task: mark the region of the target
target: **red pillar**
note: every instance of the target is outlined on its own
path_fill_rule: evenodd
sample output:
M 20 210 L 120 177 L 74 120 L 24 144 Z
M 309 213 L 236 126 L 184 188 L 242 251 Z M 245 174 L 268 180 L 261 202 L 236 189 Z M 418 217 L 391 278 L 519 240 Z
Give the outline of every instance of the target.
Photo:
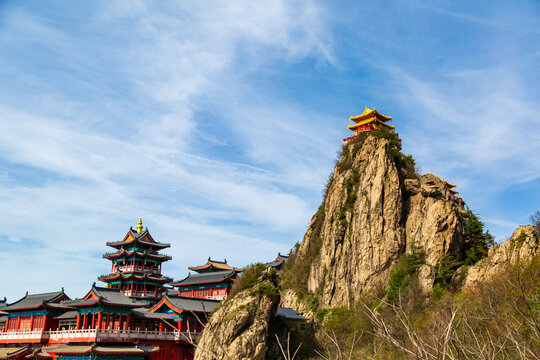
M 77 314 L 77 316 L 76 329 L 79 330 L 80 328 L 80 314 Z
M 102 312 L 99 312 L 98 315 L 98 319 L 96 328 L 101 328 L 102 324 Z
M 126 325 L 126 330 L 130 328 L 131 328 L 131 314 L 130 312 L 127 316 Z
M 31 315 L 30 320 L 30 330 L 34 330 L 34 315 Z
M 83 315 L 83 324 L 82 328 L 85 329 L 87 329 L 88 322 L 88 318 L 86 313 L 84 314 Z
M 21 317 L 19 317 L 21 316 L 17 317 L 17 322 L 16 329 L 14 330 L 19 331 L 20 329 L 20 327 Z

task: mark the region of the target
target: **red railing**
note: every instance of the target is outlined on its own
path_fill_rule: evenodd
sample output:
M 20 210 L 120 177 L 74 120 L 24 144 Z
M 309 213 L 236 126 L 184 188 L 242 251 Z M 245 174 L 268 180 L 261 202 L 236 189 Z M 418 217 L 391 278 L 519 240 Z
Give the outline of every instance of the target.
M 0 333 L 0 343 L 15 343 L 38 342 L 47 341 L 57 343 L 82 342 L 122 342 L 131 341 L 136 339 L 181 341 L 187 338 L 195 339 L 199 336 L 198 332 L 179 331 L 165 332 L 161 331 L 141 330 L 127 329 L 129 330 L 105 329 L 79 329 L 81 330 L 69 329 L 71 330 L 47 331 L 26 331 L 6 332 Z

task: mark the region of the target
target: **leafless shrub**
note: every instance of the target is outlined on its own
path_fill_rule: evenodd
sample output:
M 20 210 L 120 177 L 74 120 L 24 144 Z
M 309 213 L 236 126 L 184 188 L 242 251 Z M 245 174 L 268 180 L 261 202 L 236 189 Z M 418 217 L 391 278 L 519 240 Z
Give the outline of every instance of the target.
M 470 291 L 465 291 L 449 298 L 426 310 L 427 314 L 412 314 L 403 304 L 401 297 L 393 304 L 383 302 L 381 307 L 375 309 L 365 306 L 366 311 L 374 326 L 374 335 L 390 344 L 412 359 L 435 360 L 452 360 L 456 359 L 473 360 L 515 359 L 526 360 L 540 359 L 540 325 L 539 321 L 540 297 L 539 283 L 540 279 L 540 262 L 538 258 L 528 265 L 519 264 L 508 269 L 506 273 Z
M 286 351 L 282 345 L 280 340 L 277 334 L 275 334 L 275 337 L 279 346 L 282 355 L 284 360 L 294 360 L 300 349 L 302 345 L 302 343 L 300 343 L 294 352 L 292 356 L 291 357 L 290 350 L 290 333 L 287 334 Z

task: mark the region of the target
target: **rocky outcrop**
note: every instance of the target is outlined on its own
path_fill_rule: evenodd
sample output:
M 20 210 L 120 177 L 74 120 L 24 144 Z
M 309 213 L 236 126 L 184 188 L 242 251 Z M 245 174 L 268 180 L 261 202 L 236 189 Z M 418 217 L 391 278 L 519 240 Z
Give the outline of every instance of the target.
M 528 262 L 540 254 L 540 240 L 535 234 L 534 225 L 519 226 L 513 233 L 511 237 L 500 245 L 495 244 L 490 249 L 487 257 L 481 260 L 473 266 L 469 267 L 464 267 L 458 271 L 458 274 L 466 273 L 464 283 L 464 287 L 470 287 L 477 283 L 486 281 L 496 276 L 506 268 L 519 262 Z
M 461 235 L 463 231 L 463 224 L 459 215 L 462 210 L 455 202 L 450 199 L 450 194 L 443 181 L 432 174 L 426 174 L 418 180 L 405 180 L 405 186 L 409 195 L 406 225 L 406 237 L 408 245 L 414 243 L 426 252 L 425 260 L 426 264 L 419 269 L 419 282 L 425 294 L 430 294 L 435 278 L 435 266 L 443 254 L 449 253 L 459 260 L 461 256 L 460 248 L 463 243 Z
M 268 333 L 268 328 L 271 317 L 275 315 L 279 301 L 279 296 L 276 282 L 268 271 L 264 271 L 259 283 L 252 288 L 244 290 L 223 304 L 212 316 L 203 333 L 196 350 L 194 360 L 230 359 L 239 360 L 261 360 L 265 358 L 267 347 L 266 341 Z
M 451 252 L 458 248 L 461 241 L 462 225 L 459 216 L 461 208 L 453 201 L 443 181 L 430 173 L 418 179 L 407 179 L 404 159 L 387 139 L 370 136 L 361 145 L 352 141 L 344 145 L 343 152 L 331 179 L 322 205 L 312 219 L 294 261 L 308 261 L 307 289 L 318 296 L 319 303 L 322 307 L 351 306 L 366 292 L 374 292 L 386 286 L 392 268 L 400 257 L 407 252 L 413 242 L 426 250 L 426 264 L 420 272 L 421 283 L 427 292 L 431 291 L 434 278 L 433 268 L 445 252 Z M 289 291 L 282 304 L 305 313 L 305 306 L 298 304 Z

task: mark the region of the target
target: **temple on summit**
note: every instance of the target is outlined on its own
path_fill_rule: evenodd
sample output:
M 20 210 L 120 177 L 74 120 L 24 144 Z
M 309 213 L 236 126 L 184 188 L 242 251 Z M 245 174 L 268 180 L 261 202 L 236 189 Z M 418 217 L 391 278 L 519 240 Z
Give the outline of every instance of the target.
M 380 114 L 376 109 L 370 109 L 366 106 L 364 110 L 360 115 L 352 116 L 350 117 L 350 121 L 354 122 L 355 124 L 349 126 L 346 128 L 354 132 L 354 135 L 342 140 L 345 142 L 353 138 L 357 137 L 360 133 L 374 131 L 378 130 L 382 127 L 386 128 L 390 130 L 394 130 L 395 126 L 387 124 L 387 122 L 391 121 L 392 117 Z
M 379 113 L 376 109 L 370 109 L 366 106 L 364 111 L 359 115 L 350 117 L 350 120 L 356 123 L 347 127 L 350 130 L 354 131 L 355 135 L 358 135 L 359 132 L 378 130 L 381 126 L 390 129 L 395 129 L 395 127 L 386 123 L 392 120 L 392 117 L 383 115 Z
M 457 196 L 457 194 L 460 192 L 454 189 L 457 185 L 455 184 L 450 183 L 445 180 L 442 180 L 446 187 L 450 193 L 450 198 L 456 201 L 459 205 L 463 206 L 464 203 L 462 197 Z
M 452 189 L 458 185 L 454 184 L 453 184 L 446 181 L 447 180 L 442 180 L 444 183 L 446 187 L 451 194 L 455 195 L 459 193 L 459 191 Z
M 136 230 L 130 229 L 122 241 L 105 243 L 117 250 L 102 256 L 112 262 L 111 274 L 98 277 L 107 287 L 92 285 L 90 289 L 81 299 L 71 299 L 63 290 L 38 294 L 28 294 L 14 303 L 8 303 L 7 299 L 0 300 L 0 360 L 46 359 L 55 360 L 94 359 L 143 360 L 193 360 L 194 345 L 205 326 L 209 313 L 227 296 L 235 278 L 241 275 L 242 270 L 223 262 L 210 259 L 204 265 L 188 268 L 197 272 L 176 283 L 161 274 L 161 265 L 172 258 L 159 252 L 171 245 L 155 241 L 139 219 Z M 278 307 L 277 314 L 294 323 L 307 320 L 291 309 Z M 276 260 L 266 265 L 280 269 L 288 257 L 278 254 Z M 167 287 L 166 283 L 179 289 Z

